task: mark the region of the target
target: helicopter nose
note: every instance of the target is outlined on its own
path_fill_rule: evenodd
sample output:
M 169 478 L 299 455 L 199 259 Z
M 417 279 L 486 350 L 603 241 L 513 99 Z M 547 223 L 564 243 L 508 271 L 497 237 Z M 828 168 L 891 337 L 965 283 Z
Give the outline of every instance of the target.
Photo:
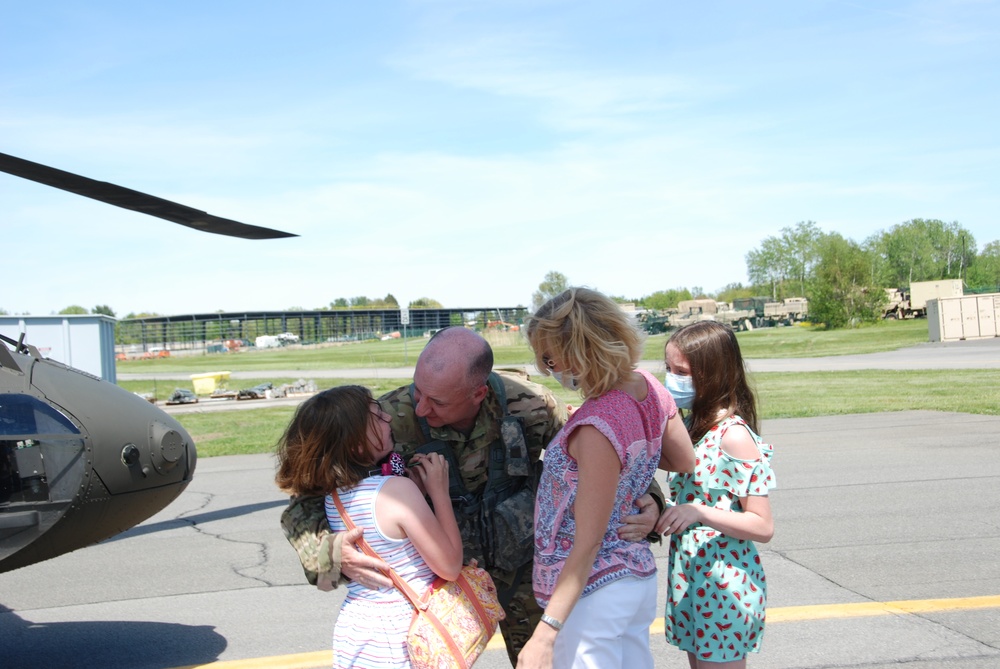
M 175 468 L 185 453 L 187 443 L 190 439 L 182 435 L 180 431 L 157 421 L 151 424 L 151 434 L 150 443 L 151 458 L 155 468 L 159 473 L 164 474 Z

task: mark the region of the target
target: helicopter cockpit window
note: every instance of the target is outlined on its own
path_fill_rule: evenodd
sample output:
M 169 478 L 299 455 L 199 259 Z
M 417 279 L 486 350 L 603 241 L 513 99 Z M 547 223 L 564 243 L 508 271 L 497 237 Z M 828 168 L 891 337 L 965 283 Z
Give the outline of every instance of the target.
M 20 394 L 0 394 L 0 435 L 74 434 L 80 434 L 79 429 L 65 416 L 53 407 L 34 397 Z
M 18 503 L 31 504 L 49 501 L 56 502 L 71 499 L 79 480 L 65 474 L 82 468 L 80 455 L 84 447 L 84 441 L 80 431 L 69 419 L 55 408 L 36 397 L 20 394 L 0 394 L 0 511 Z

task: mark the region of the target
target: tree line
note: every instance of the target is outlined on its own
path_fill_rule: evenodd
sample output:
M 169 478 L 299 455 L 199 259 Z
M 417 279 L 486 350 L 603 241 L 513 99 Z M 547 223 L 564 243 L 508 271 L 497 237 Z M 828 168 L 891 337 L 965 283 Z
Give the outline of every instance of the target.
M 962 279 L 970 292 L 1000 292 L 1000 240 L 991 241 L 979 250 L 974 236 L 957 222 L 947 223 L 939 220 L 913 219 L 875 233 L 860 243 L 834 232 L 825 232 L 813 221 L 805 221 L 781 229 L 778 235 L 767 237 L 745 256 L 749 285 L 731 283 L 711 295 L 698 286 L 660 290 L 638 298 L 611 296 L 619 302 L 631 302 L 642 308 L 659 310 L 675 308 L 680 301 L 707 297 L 730 303 L 739 298 L 764 296 L 776 302 L 789 297 L 806 297 L 809 301 L 810 320 L 831 327 L 879 320 L 886 300 L 885 288 L 907 289 L 911 282 L 951 279 Z M 398 300 L 390 293 L 383 298 L 339 297 L 319 309 L 399 309 Z M 569 286 L 566 275 L 553 271 L 547 274 L 532 297 L 533 309 Z M 90 310 L 74 305 L 61 310 L 60 314 L 103 314 L 116 317 L 108 305 L 99 305 Z M 444 308 L 437 300 L 425 297 L 409 302 L 408 308 Z M 154 313 L 128 314 L 125 319 L 158 315 Z M 306 310 L 299 307 L 288 307 L 287 311 Z
M 747 274 L 753 289 L 776 300 L 796 295 L 808 298 L 810 320 L 832 327 L 879 320 L 887 297 L 884 288 L 908 289 L 912 282 L 961 279 L 971 292 L 994 292 L 1000 288 L 1000 241 L 992 241 L 979 250 L 974 236 L 957 222 L 947 223 L 939 220 L 913 219 L 875 233 L 859 243 L 834 232 L 823 232 L 813 220 L 782 229 L 779 235 L 768 237 L 746 255 Z
M 957 222 L 945 223 L 939 220 L 914 219 L 875 233 L 860 243 L 833 232 L 825 232 L 813 221 L 800 222 L 766 238 L 745 256 L 749 285 L 733 282 L 712 295 L 699 286 L 662 290 L 637 298 L 611 296 L 617 301 L 655 310 L 676 308 L 680 301 L 708 297 L 730 303 L 739 298 L 763 297 L 776 302 L 791 297 L 806 297 L 809 301 L 809 321 L 832 328 L 880 320 L 887 300 L 886 288 L 908 289 L 911 282 L 962 279 L 970 292 L 1000 292 L 1000 241 L 991 241 L 979 250 L 974 236 Z M 533 295 L 532 304 L 535 310 L 547 299 L 560 293 L 570 284 L 560 272 L 549 272 Z

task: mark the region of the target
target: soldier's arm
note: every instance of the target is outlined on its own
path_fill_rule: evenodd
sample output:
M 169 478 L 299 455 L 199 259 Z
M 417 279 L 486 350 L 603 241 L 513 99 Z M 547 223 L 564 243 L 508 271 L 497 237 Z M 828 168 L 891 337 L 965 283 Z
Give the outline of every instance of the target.
M 633 541 L 646 540 L 657 544 L 662 541 L 661 535 L 655 531 L 655 525 L 665 506 L 663 493 L 655 477 L 645 493 L 635 501 L 640 510 L 635 514 L 626 516 L 622 518 L 623 525 L 618 530 L 619 537 L 624 540 Z
M 281 525 L 287 540 L 296 551 L 308 582 L 324 589 L 334 589 L 342 579 L 340 572 L 341 550 L 344 533 L 333 533 L 330 529 L 325 513 L 324 498 L 319 496 L 293 496 L 281 517 Z
M 291 497 L 289 505 L 282 514 L 281 525 L 286 537 L 299 556 L 307 581 L 325 591 L 331 590 L 353 578 L 370 587 L 391 587 L 391 580 L 382 572 L 388 568 L 383 561 L 370 557 L 355 549 L 353 545 L 363 534 L 360 528 L 345 532 L 332 532 L 327 521 L 323 497 L 311 496 Z

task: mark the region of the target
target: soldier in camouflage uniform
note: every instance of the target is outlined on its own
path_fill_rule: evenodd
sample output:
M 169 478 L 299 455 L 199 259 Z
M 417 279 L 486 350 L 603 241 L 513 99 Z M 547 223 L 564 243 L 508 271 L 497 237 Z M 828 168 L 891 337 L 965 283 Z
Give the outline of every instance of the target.
M 482 502 L 490 471 L 489 454 L 505 441 L 501 433 L 513 417 L 520 424 L 527 453 L 513 453 L 527 458 L 508 457 L 507 471 L 524 492 L 486 511 L 490 513 L 513 502 L 512 533 L 522 535 L 519 542 L 504 540 L 496 542 L 509 549 L 515 542 L 525 547 L 522 556 L 501 556 L 473 517 L 460 513 L 460 502 L 455 501 L 456 515 L 462 532 L 466 562 L 475 558 L 494 578 L 507 616 L 499 625 L 512 665 L 516 666 L 517 655 L 539 622 L 542 612 L 534 597 L 531 579 L 533 560 L 533 504 L 542 451 L 567 419 L 566 407 L 543 386 L 530 382 L 525 374 L 516 372 L 491 373 L 493 358 L 489 344 L 473 331 L 455 327 L 437 332 L 418 358 L 413 385 L 401 387 L 378 398 L 383 410 L 392 416 L 391 430 L 396 449 L 407 460 L 422 446 L 446 443 L 454 455 L 452 470 L 460 473 L 461 482 L 453 480 L 452 499 L 456 500 L 456 485 Z M 333 535 L 327 526 L 322 497 L 294 498 L 282 516 L 282 528 L 298 554 L 309 581 L 326 590 L 336 586 L 343 574 L 372 587 L 391 587 L 391 582 L 374 568 L 379 564 L 350 546 L 357 537 L 348 533 Z M 632 532 L 642 536 L 651 530 L 662 506 L 662 494 L 657 487 L 650 491 L 660 496 L 647 512 L 633 517 Z M 509 461 L 522 461 L 527 469 L 519 469 Z M 506 407 L 501 405 L 501 395 L 505 396 Z M 527 504 L 515 504 L 526 497 Z

